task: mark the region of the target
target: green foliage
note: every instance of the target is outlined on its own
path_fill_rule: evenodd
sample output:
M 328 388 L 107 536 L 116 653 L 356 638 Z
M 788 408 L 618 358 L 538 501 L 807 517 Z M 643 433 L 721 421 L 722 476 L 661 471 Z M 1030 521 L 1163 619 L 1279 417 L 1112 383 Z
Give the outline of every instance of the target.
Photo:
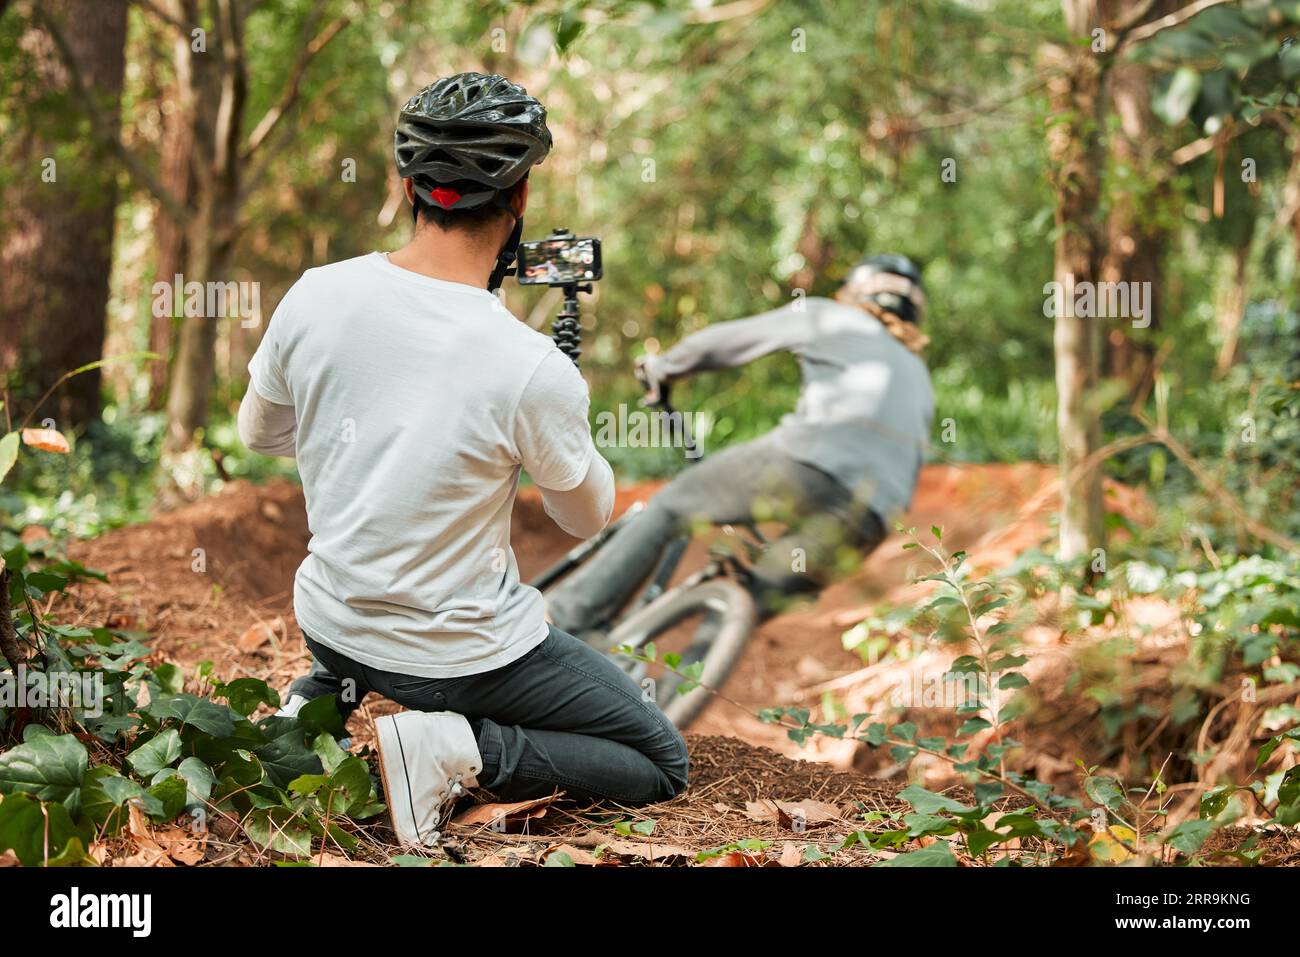
M 24 601 L 13 619 L 21 640 L 40 651 L 31 667 L 43 679 L 102 689 L 100 693 L 32 708 L 19 742 L 0 753 L 0 850 L 12 849 L 24 864 L 86 862 L 85 850 L 95 835 L 117 833 L 125 823 L 127 806 L 133 804 L 156 823 L 187 817 L 189 827 L 200 833 L 216 815 L 238 823 L 257 846 L 292 857 L 306 857 L 316 845 L 351 850 L 358 842 L 348 822 L 370 818 L 383 811 L 365 760 L 340 749 L 334 737 L 344 730 L 332 697 L 309 702 L 298 717 L 250 718 L 259 705 L 279 706 L 278 694 L 258 678 L 211 684 L 201 666 L 188 682 L 201 693 L 179 690 L 187 683 L 172 665 L 151 666 L 143 660 L 150 650 L 132 634 L 101 629 L 68 629 Z M 19 545 L 4 553 L 14 596 L 40 599 L 63 590 L 71 579 L 97 575 L 67 562 L 33 563 L 33 556 Z M 33 820 L 49 820 L 49 848 L 32 840 L 46 825 L 29 830 Z M 0 729 L 15 714 L 0 706 Z M 99 740 L 92 752 L 83 740 Z

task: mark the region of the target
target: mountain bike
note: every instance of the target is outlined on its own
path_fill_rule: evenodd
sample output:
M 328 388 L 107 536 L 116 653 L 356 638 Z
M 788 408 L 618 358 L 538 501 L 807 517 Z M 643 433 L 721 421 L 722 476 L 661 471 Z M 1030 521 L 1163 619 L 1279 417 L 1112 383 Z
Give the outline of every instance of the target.
M 729 539 L 739 539 L 739 548 L 714 547 L 706 565 L 669 588 L 691 539 L 687 534 L 671 541 L 644 588 L 606 628 L 580 637 L 599 650 L 613 654 L 678 728 L 686 728 L 710 701 L 709 688 L 718 688 L 731 672 L 762 617 L 754 591 L 755 581 L 749 567 L 767 546 L 767 540 L 755 525 L 741 526 L 742 537 L 730 526 L 722 526 Z M 602 549 L 646 507 L 644 501 L 635 503 L 598 535 L 580 544 L 529 583 L 544 592 L 584 563 L 597 559 Z M 700 460 L 695 440 L 670 402 L 665 388 L 654 406 L 660 414 L 681 423 L 688 463 Z M 680 673 L 697 666 L 690 679 L 698 685 L 682 691 L 686 676 Z M 656 658 L 656 663 L 649 664 L 634 655 Z M 674 667 L 663 667 L 666 658 Z

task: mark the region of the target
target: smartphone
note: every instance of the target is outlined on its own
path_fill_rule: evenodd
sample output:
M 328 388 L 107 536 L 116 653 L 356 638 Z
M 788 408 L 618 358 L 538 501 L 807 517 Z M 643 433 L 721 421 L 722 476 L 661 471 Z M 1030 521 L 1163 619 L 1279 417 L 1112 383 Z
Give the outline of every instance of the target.
M 597 237 L 549 237 L 542 240 L 520 243 L 516 275 L 520 284 L 550 285 L 554 286 L 598 280 L 602 277 L 601 244 Z

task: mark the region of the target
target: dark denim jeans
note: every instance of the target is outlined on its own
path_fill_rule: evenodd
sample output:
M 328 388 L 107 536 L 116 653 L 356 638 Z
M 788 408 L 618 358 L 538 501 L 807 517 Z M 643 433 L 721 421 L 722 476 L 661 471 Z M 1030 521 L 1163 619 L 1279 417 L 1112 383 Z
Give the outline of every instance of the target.
M 310 699 L 340 692 L 343 680 L 351 679 L 358 686 L 350 704 L 338 701 L 345 718 L 370 690 L 415 711 L 452 711 L 466 717 L 475 733 L 484 766 L 477 782 L 507 802 L 549 795 L 558 787 L 572 797 L 637 805 L 667 800 L 685 790 L 689 763 L 683 737 L 651 699 L 609 657 L 552 626 L 547 638 L 523 657 L 497 670 L 454 678 L 424 678 L 378 670 L 354 661 L 304 634 L 315 661 L 311 673 L 295 681 L 290 691 Z

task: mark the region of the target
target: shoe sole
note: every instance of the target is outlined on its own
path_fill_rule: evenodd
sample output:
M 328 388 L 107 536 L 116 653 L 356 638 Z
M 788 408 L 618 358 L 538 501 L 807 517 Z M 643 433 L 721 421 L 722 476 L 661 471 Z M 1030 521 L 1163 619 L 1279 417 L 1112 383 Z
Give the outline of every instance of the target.
M 389 809 L 389 822 L 402 845 L 420 847 L 426 846 L 419 839 L 418 829 L 415 825 L 414 803 L 409 784 L 409 776 L 405 774 L 405 758 L 395 716 L 385 716 L 375 720 L 380 770 L 385 792 L 384 797 Z M 404 800 L 409 812 L 410 830 L 416 833 L 416 841 L 406 838 L 398 824 L 398 804 Z M 394 781 L 388 770 L 385 753 L 390 750 L 401 763 L 403 773 L 400 781 Z

